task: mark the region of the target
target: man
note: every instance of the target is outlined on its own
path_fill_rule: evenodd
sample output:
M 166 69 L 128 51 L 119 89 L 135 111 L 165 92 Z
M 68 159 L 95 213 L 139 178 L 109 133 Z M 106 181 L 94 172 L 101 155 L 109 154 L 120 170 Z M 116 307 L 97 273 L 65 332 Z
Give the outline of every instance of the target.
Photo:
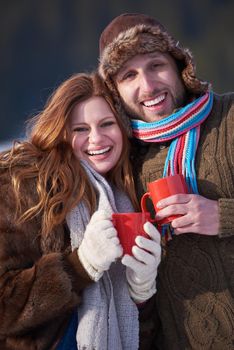
M 99 72 L 113 93 L 117 106 L 124 109 L 123 121 L 133 137 L 133 167 L 135 174 L 137 192 L 140 200 L 143 193 L 147 191 L 147 182 L 153 181 L 164 176 L 180 173 L 185 175 L 190 194 L 172 196 L 160 201 L 160 213 L 155 213 L 158 221 L 172 214 L 183 214 L 178 218 L 173 220 L 171 224 L 172 238 L 167 241 L 163 258 L 158 271 L 156 295 L 140 308 L 141 334 L 141 348 L 177 350 L 188 349 L 230 349 L 234 347 L 234 201 L 234 144 L 233 139 L 234 117 L 234 94 L 217 95 L 213 93 L 209 84 L 197 78 L 192 53 L 180 45 L 156 19 L 142 14 L 125 14 L 117 17 L 105 28 L 100 38 L 100 57 Z

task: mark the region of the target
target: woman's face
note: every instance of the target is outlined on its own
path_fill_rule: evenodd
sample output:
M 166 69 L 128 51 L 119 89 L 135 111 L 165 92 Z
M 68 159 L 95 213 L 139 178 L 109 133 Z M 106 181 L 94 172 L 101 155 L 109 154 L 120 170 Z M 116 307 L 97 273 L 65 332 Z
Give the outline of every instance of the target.
M 85 160 L 100 174 L 104 175 L 115 166 L 119 159 L 122 151 L 123 143 L 122 133 L 114 115 L 105 99 L 101 97 L 94 96 L 76 105 L 71 113 L 68 125 L 69 129 L 69 141 L 72 146 L 74 153 L 77 158 Z

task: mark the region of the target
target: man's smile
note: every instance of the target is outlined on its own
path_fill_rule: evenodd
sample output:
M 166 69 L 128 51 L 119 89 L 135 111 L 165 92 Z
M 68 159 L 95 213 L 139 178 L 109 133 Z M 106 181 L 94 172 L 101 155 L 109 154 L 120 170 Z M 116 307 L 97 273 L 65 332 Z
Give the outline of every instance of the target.
M 160 103 L 165 100 L 166 96 L 166 94 L 164 93 L 160 95 L 152 100 L 151 98 L 151 100 L 143 101 L 140 103 L 146 107 L 152 107 Z

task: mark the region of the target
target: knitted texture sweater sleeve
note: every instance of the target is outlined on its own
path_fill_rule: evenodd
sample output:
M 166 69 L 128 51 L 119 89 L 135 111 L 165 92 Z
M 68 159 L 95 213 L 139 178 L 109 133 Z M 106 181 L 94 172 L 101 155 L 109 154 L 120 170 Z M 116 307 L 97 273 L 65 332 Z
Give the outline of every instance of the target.
M 198 173 L 200 177 L 207 180 L 204 187 L 201 179 L 200 193 L 206 197 L 218 200 L 220 218 L 219 237 L 226 237 L 234 234 L 234 150 L 234 94 L 228 94 L 220 96 L 216 96 L 212 112 L 207 123 L 204 124 L 201 137 L 201 145 L 199 149 L 199 154 L 197 160 Z
M 226 135 L 226 140 L 224 141 L 227 160 L 226 166 L 223 172 L 227 175 L 223 180 L 226 184 L 226 188 L 229 189 L 228 194 L 231 198 L 223 198 L 219 199 L 220 219 L 220 226 L 219 235 L 223 237 L 228 236 L 234 233 L 234 189 L 233 191 L 234 183 L 234 123 L 234 94 L 231 99 L 227 97 L 227 103 L 226 105 L 228 110 L 230 104 L 230 109 L 225 112 L 227 116 L 225 126 Z

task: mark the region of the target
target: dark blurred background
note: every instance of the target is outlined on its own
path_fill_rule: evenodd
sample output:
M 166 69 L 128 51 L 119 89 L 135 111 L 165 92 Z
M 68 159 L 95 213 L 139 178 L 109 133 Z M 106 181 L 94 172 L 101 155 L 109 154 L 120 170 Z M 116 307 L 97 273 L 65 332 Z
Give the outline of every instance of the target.
M 182 44 L 190 48 L 194 55 L 197 67 L 197 75 L 201 78 L 211 82 L 215 91 L 221 93 L 233 90 L 234 66 L 233 62 L 234 54 L 233 36 L 234 32 L 233 18 L 234 14 L 234 0 L 147 0 L 143 1 L 137 0 L 46 0 L 0 0 L 0 50 L 1 54 L 0 69 L 0 98 L 1 114 L 0 143 L 17 138 L 24 138 L 25 121 L 42 109 L 47 98 L 57 85 L 74 73 L 93 70 L 97 65 L 99 35 L 112 18 L 124 12 L 140 12 L 152 15 L 159 19 Z

